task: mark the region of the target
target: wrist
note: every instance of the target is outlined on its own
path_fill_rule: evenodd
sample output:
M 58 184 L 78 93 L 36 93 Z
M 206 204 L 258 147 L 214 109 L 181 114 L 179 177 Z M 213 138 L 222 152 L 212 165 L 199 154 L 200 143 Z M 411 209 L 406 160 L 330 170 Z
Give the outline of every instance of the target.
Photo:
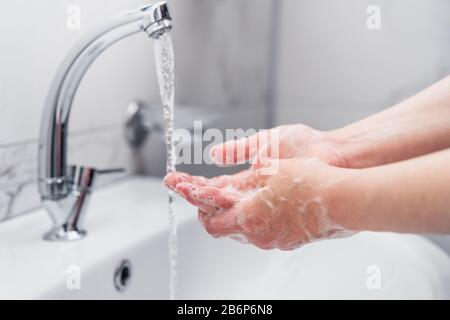
M 365 222 L 366 211 L 362 210 L 368 194 L 365 190 L 365 186 L 363 182 L 363 178 L 366 170 L 362 169 L 357 170 L 343 169 L 339 170 L 345 170 L 343 177 L 329 187 L 326 192 L 326 196 L 328 205 L 330 218 L 337 224 L 346 230 L 354 232 L 364 231 L 367 230 Z
M 384 147 L 380 145 L 374 145 L 374 140 L 369 138 L 367 133 L 359 133 L 355 134 L 354 130 L 345 127 L 339 129 L 327 132 L 328 139 L 332 142 L 336 153 L 339 159 L 338 163 L 333 165 L 344 168 L 350 168 L 354 169 L 363 168 L 367 168 L 379 165 L 385 163 L 382 150 Z
M 334 155 L 334 160 L 328 164 L 335 166 L 343 168 L 356 168 L 356 151 L 357 147 L 356 143 L 350 143 L 348 136 L 342 129 L 335 130 L 324 132 L 327 140 L 331 143 Z

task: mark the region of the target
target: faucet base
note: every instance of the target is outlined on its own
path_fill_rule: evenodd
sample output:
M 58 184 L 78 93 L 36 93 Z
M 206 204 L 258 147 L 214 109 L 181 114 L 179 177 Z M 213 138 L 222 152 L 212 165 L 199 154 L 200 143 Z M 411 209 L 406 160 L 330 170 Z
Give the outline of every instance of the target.
M 51 241 L 75 241 L 80 240 L 86 236 L 87 232 L 83 230 L 72 230 L 68 231 L 63 228 L 59 228 L 57 229 L 53 229 L 45 234 L 43 235 L 44 240 Z

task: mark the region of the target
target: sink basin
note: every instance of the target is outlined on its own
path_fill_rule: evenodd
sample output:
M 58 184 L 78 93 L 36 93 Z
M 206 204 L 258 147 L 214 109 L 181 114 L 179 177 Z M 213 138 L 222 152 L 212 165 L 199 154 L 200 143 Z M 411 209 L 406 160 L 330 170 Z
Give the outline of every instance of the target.
M 432 243 L 420 236 L 383 233 L 362 233 L 346 239 L 328 240 L 310 244 L 292 252 L 266 251 L 228 239 L 215 239 L 206 234 L 196 220 L 196 209 L 179 199 L 176 204 L 179 227 L 178 299 L 210 298 L 237 299 L 243 298 L 268 299 L 314 299 L 318 298 L 355 299 L 450 299 L 450 257 Z M 86 221 L 87 237 L 79 242 L 46 242 L 41 238 L 51 225 L 47 214 L 42 210 L 0 224 L 1 243 L 0 248 L 0 299 L 165 299 L 169 297 L 168 284 L 169 279 L 167 246 L 168 228 L 166 191 L 158 179 L 133 177 L 96 191 L 93 195 Z M 118 267 L 125 259 L 129 264 L 125 270 Z

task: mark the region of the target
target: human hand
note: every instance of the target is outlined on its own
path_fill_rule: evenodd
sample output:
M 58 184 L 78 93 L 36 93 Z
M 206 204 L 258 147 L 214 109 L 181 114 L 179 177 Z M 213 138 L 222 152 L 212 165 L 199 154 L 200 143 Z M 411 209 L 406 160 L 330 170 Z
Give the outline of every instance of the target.
M 334 141 L 329 133 L 316 130 L 301 124 L 283 125 L 267 130 L 262 131 L 247 137 L 236 140 L 232 140 L 213 146 L 210 151 L 211 158 L 215 164 L 222 165 L 228 165 L 241 164 L 249 161 L 253 163 L 257 160 L 272 159 L 311 158 L 318 158 L 328 164 L 340 167 L 348 167 L 347 160 L 341 151 L 338 143 Z
M 291 250 L 309 242 L 321 239 L 345 235 L 347 231 L 338 224 L 338 220 L 333 216 L 331 198 L 329 192 L 334 189 L 329 187 L 348 176 L 348 170 L 329 166 L 316 159 L 297 159 L 279 160 L 278 171 L 275 175 L 264 175 L 262 168 L 256 166 L 236 174 L 216 177 L 211 179 L 175 172 L 168 175 L 164 181 L 167 186 L 179 194 L 191 203 L 199 208 L 199 219 L 209 234 L 215 237 L 229 237 L 254 244 L 259 248 L 268 249 L 278 248 L 282 250 Z

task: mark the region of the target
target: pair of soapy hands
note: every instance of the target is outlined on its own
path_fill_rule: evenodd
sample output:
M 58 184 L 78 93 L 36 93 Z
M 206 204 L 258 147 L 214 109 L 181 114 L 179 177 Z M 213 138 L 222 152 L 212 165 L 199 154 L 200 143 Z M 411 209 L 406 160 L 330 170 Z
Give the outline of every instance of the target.
M 251 243 L 262 249 L 272 249 L 291 250 L 309 242 L 321 239 L 340 236 L 346 233 L 345 229 L 334 220 L 328 194 L 329 186 L 340 179 L 342 174 L 338 167 L 346 167 L 345 160 L 339 152 L 332 140 L 324 133 L 302 125 L 290 125 L 277 127 L 242 139 L 229 141 L 211 148 L 210 154 L 213 162 L 219 165 L 228 165 L 251 161 L 251 167 L 234 175 L 226 175 L 210 178 L 195 176 L 180 172 L 175 172 L 166 176 L 164 180 L 165 185 L 183 197 L 199 209 L 198 218 L 209 234 L 215 237 L 229 237 L 245 243 Z M 277 139 L 260 139 L 269 135 Z

